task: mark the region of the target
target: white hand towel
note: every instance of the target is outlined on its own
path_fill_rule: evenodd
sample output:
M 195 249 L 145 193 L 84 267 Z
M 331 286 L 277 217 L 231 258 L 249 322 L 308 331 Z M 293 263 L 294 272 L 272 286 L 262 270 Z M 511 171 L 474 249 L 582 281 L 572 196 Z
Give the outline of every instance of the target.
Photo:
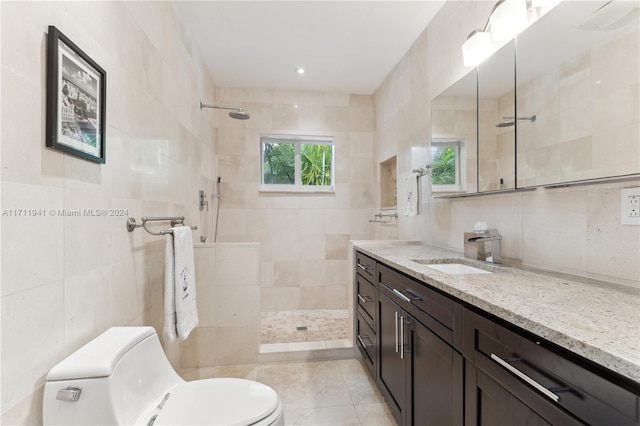
M 164 341 L 171 342 L 177 339 L 185 340 L 198 323 L 198 317 L 196 303 L 196 290 L 193 249 L 192 234 L 190 227 L 182 226 L 173 228 L 173 234 L 167 234 L 167 240 L 165 254 L 165 288 L 164 309 L 165 325 L 163 331 Z
M 416 217 L 419 213 L 419 176 L 413 173 L 409 173 L 405 178 L 406 192 L 405 203 L 404 216 Z
M 175 302 L 175 265 L 174 252 L 173 235 L 169 233 L 166 234 L 165 255 L 165 271 L 164 300 L 164 317 L 163 340 L 166 342 L 174 342 L 177 338 Z

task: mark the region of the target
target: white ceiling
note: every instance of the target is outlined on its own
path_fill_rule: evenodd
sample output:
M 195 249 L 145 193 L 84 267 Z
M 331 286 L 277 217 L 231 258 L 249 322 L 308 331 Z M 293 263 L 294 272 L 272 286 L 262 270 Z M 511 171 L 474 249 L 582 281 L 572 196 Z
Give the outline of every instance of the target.
M 417 1 L 309 1 L 302 0 L 278 1 L 237 1 L 174 1 L 175 5 L 182 19 L 186 34 L 195 41 L 215 84 L 220 87 L 239 87 L 331 91 L 356 94 L 373 94 L 393 68 L 401 59 L 444 3 L 444 0 Z M 305 67 L 305 75 L 297 74 L 297 67 Z

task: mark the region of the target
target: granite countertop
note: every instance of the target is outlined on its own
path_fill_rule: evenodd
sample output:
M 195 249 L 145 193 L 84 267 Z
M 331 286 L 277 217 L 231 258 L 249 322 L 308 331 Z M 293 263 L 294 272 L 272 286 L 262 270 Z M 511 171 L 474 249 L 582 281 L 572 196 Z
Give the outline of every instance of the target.
M 640 383 L 640 292 L 633 288 L 564 275 L 525 270 L 514 267 L 489 265 L 484 262 L 463 259 L 467 264 L 492 269 L 494 273 L 455 275 L 442 273 L 410 259 L 464 258 L 461 253 L 427 246 L 418 242 L 384 241 L 353 241 L 354 246 L 360 251 L 390 266 L 457 298 L 518 326 L 635 381 Z

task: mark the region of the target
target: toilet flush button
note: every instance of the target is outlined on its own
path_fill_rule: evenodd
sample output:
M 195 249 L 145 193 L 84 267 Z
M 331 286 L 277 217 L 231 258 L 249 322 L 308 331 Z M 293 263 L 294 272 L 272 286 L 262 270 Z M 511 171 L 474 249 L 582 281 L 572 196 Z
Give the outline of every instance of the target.
M 67 387 L 66 389 L 60 389 L 57 393 L 56 398 L 57 400 L 73 402 L 78 401 L 82 392 L 82 388 L 78 387 Z

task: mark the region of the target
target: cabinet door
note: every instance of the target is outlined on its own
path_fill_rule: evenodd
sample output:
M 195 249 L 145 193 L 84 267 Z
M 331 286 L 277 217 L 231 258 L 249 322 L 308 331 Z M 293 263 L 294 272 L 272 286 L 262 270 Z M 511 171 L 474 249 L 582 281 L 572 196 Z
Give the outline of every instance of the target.
M 546 426 L 550 425 L 575 426 L 583 424 L 561 410 L 550 405 L 541 413 L 536 411 L 515 396 L 504 386 L 467 361 L 466 368 L 466 393 L 465 426 L 511 426 L 515 425 L 524 426 Z
M 379 294 L 378 300 L 379 328 L 379 346 L 380 350 L 379 365 L 379 379 L 382 385 L 392 399 L 390 406 L 397 418 L 403 412 L 406 401 L 406 373 L 405 366 L 408 358 L 400 353 L 400 324 L 401 318 L 405 315 L 404 311 L 383 294 Z
M 464 376 L 463 357 L 450 346 L 419 322 L 413 321 L 411 329 L 411 380 L 412 384 L 411 417 L 410 424 L 425 426 L 438 426 L 442 425 L 463 426 L 463 412 Z

